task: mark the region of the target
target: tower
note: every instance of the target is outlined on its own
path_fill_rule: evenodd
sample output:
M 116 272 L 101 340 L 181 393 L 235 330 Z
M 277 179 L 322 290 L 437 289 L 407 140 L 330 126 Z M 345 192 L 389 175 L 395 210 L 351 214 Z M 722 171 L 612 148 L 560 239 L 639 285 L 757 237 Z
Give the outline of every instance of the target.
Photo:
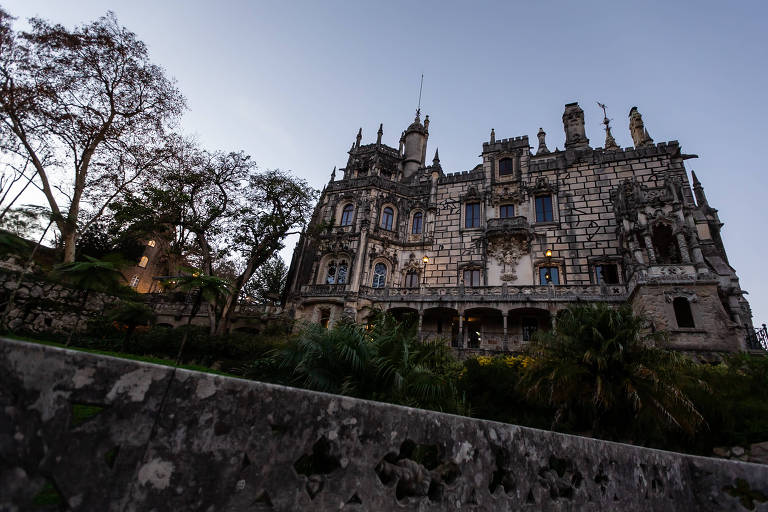
M 408 179 L 415 174 L 424 164 L 424 160 L 428 136 L 429 115 L 426 117 L 424 125 L 421 123 L 419 110 L 417 110 L 414 121 L 406 130 L 404 134 L 404 141 L 405 145 L 403 167 L 403 176 Z
M 565 110 L 562 118 L 566 137 L 565 145 L 566 149 L 585 148 L 589 148 L 589 140 L 586 136 L 585 129 L 584 113 L 577 102 L 565 104 Z

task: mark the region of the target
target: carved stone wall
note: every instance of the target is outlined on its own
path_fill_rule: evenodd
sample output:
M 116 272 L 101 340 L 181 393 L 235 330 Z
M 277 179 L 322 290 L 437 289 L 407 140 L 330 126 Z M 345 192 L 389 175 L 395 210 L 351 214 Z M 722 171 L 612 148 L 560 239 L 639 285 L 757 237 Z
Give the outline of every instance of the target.
M 239 511 L 529 510 L 534 511 L 596 510 L 649 511 L 679 511 L 768 510 L 768 466 L 691 456 L 366 401 L 241 380 L 0 339 L 0 511 L 29 510 L 42 491 L 48 499 L 61 502 L 57 510 L 121 512 L 158 510 Z

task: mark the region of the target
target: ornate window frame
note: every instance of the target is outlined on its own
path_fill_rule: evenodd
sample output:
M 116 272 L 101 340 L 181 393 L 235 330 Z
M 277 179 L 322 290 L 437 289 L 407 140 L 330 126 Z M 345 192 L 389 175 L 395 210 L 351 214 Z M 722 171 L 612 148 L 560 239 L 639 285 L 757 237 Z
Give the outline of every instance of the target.
M 369 279 L 371 288 L 386 288 L 391 286 L 392 270 L 392 266 L 388 259 L 379 257 L 381 258 L 375 258 L 370 267 Z M 377 278 L 376 269 L 378 265 L 383 265 L 385 269 L 384 282 L 377 286 Z
M 487 286 L 487 270 L 485 266 L 482 262 L 473 261 L 471 262 L 460 263 L 457 267 L 457 281 L 460 286 L 470 287 Z M 465 271 L 479 271 L 479 284 L 467 284 L 464 279 L 464 275 Z
M 558 188 L 556 184 L 551 184 L 546 177 L 538 177 L 533 187 L 525 187 L 529 197 L 529 206 L 531 214 L 531 225 L 537 226 L 559 224 L 560 220 L 559 211 L 559 207 Z M 536 199 L 544 196 L 550 196 L 552 209 L 552 220 L 537 221 Z
M 539 258 L 534 261 L 534 282 L 541 286 L 548 286 L 550 283 L 541 283 L 540 274 L 540 268 L 557 268 L 559 284 L 552 284 L 555 286 L 563 285 L 567 284 L 564 259 L 560 258 Z
M 378 217 L 377 228 L 389 232 L 396 232 L 398 224 L 398 209 L 393 203 L 389 202 L 384 202 L 381 206 Z M 387 208 L 392 208 L 392 219 L 391 226 L 387 227 L 383 226 L 384 213 Z

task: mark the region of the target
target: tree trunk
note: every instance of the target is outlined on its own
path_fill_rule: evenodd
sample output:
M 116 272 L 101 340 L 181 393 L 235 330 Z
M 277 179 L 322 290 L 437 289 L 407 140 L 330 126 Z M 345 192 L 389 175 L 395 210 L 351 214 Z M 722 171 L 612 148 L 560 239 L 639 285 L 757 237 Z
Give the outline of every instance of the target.
M 181 362 L 182 354 L 186 344 L 188 338 L 190 326 L 193 320 L 200 308 L 202 300 L 202 292 L 198 291 L 195 301 L 192 308 L 190 316 L 187 323 L 176 359 L 176 363 L 177 367 Z
M 64 256 L 63 263 L 71 263 L 75 261 L 76 241 L 76 233 L 74 229 L 68 227 L 63 229 L 61 234 L 62 236 L 62 241 L 64 249 Z
M 244 285 L 253 274 L 255 266 L 254 258 L 249 258 L 246 268 L 242 274 L 237 278 L 233 286 L 232 291 L 225 301 L 221 311 L 219 323 L 216 333 L 219 335 L 225 334 L 231 325 L 231 318 L 234 313 L 234 306 L 237 302 L 240 294 Z

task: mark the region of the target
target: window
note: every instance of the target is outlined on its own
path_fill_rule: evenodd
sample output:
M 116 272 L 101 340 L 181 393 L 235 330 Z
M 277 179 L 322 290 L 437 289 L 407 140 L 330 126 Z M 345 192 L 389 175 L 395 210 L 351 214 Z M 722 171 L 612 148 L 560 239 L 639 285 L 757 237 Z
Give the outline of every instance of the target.
M 601 284 L 619 284 L 618 269 L 617 265 L 613 264 L 600 264 L 595 266 L 595 273 L 596 283 Z
M 330 318 L 330 313 L 331 313 L 329 309 L 321 309 L 320 312 L 320 323 L 321 327 L 326 328 L 330 327 L 329 326 Z
M 381 220 L 381 228 L 391 231 L 393 226 L 394 210 L 390 207 L 385 207 L 382 213 Z
M 354 208 L 352 204 L 348 204 L 342 209 L 341 222 L 340 226 L 348 226 L 352 224 L 352 220 Z
M 559 279 L 559 271 L 558 267 L 549 267 L 543 266 L 539 268 L 540 284 L 543 285 L 551 284 L 558 285 L 560 284 Z
M 481 226 L 480 211 L 480 203 L 467 203 L 465 206 L 465 228 L 477 228 Z
M 384 288 L 386 284 L 386 279 L 387 269 L 385 264 L 381 263 L 377 263 L 374 268 L 373 280 L 372 285 L 373 288 Z
M 414 213 L 412 225 L 412 231 L 411 229 L 412 234 L 422 234 L 423 214 L 420 212 Z
M 154 247 L 156 246 L 156 242 L 153 240 L 149 240 L 147 244 L 148 247 Z
M 694 321 L 689 301 L 683 297 L 677 297 L 673 299 L 673 307 L 678 327 L 683 328 L 691 328 L 695 327 Z
M 337 270 L 336 283 L 339 284 L 345 284 L 346 282 L 348 271 L 348 267 L 347 262 L 342 260 L 338 266 Z
M 147 266 L 149 257 L 145 256 L 142 256 L 138 264 L 139 267 L 144 268 Z
M 463 281 L 465 286 L 481 286 L 481 269 L 467 269 L 463 271 Z
M 681 262 L 680 252 L 677 240 L 671 227 L 665 224 L 658 224 L 653 228 L 652 235 L 652 242 L 656 257 L 658 263 L 662 264 L 679 263 Z
M 500 205 L 499 216 L 501 218 L 507 218 L 514 217 L 514 205 L 502 205 L 501 207 Z
M 336 263 L 335 261 L 331 261 L 328 265 L 326 284 L 334 284 L 336 280 Z
M 538 328 L 538 323 L 536 318 L 527 317 L 522 319 L 522 331 L 523 341 L 531 341 L 534 333 Z
M 536 222 L 549 222 L 553 221 L 553 216 L 552 199 L 551 195 L 546 195 L 544 196 L 539 196 L 535 198 Z
M 499 175 L 510 175 L 514 173 L 513 162 L 513 158 L 504 158 L 499 161 Z
M 130 282 L 130 286 L 133 288 L 135 288 L 138 286 L 139 282 L 140 279 L 138 275 L 134 275 L 131 280 Z
M 406 277 L 405 284 L 406 288 L 419 288 L 419 272 L 407 272 Z

